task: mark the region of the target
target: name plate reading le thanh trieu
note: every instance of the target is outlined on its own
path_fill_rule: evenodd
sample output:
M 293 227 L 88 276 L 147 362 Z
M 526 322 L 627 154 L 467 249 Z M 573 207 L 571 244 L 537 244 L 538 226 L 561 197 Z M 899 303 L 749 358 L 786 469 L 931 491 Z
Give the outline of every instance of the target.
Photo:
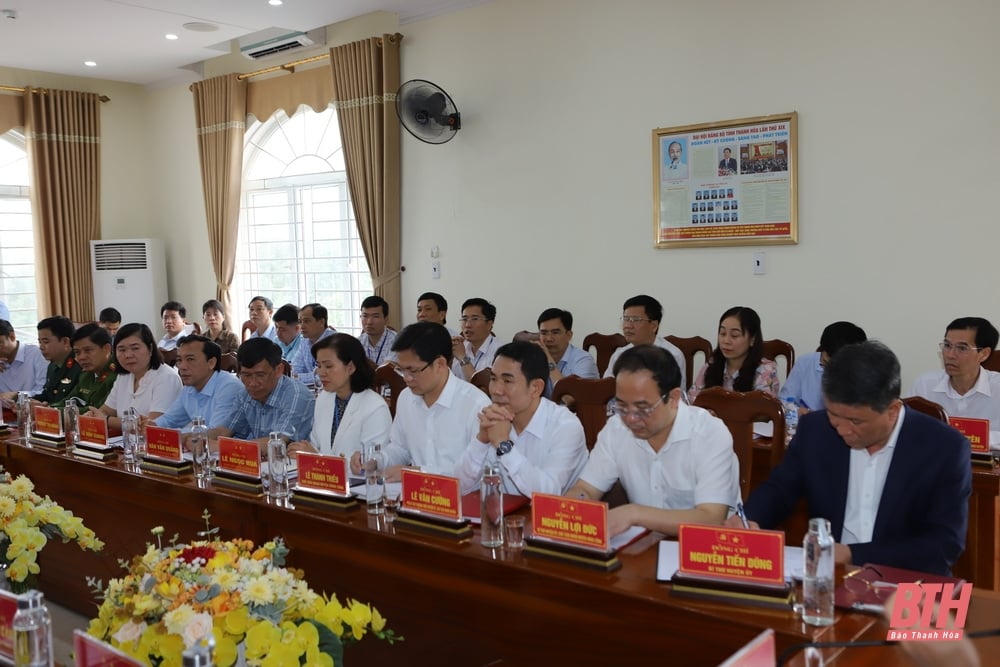
M 608 507 L 606 502 L 535 493 L 531 500 L 532 514 L 532 536 L 561 544 L 604 552 L 610 551 L 607 514 Z
M 261 477 L 261 467 L 260 448 L 257 442 L 226 437 L 220 437 L 218 441 L 219 455 L 219 468 L 223 471 L 257 478 Z
M 183 455 L 181 445 L 181 435 L 179 430 L 154 426 L 148 426 L 146 430 L 147 446 L 147 455 L 170 461 L 179 462 L 183 460 Z
M 990 449 L 989 437 L 990 435 L 990 420 L 984 419 L 961 417 L 949 417 L 949 424 L 963 435 L 969 440 L 972 454 L 990 454 Z
M 41 435 L 53 437 L 64 437 L 61 415 L 61 411 L 57 408 L 53 408 L 41 406 L 34 406 L 34 432 Z
M 82 444 L 103 448 L 108 447 L 108 429 L 106 417 L 93 417 L 81 415 L 79 418 L 80 440 Z
M 0 657 L 5 658 L 12 664 L 14 656 L 13 631 L 12 626 L 13 618 L 17 610 L 17 596 L 9 591 L 0 590 Z
M 784 575 L 784 532 L 778 531 L 754 530 L 685 524 L 680 526 L 678 537 L 680 558 L 679 573 L 683 575 L 693 575 L 701 578 L 720 579 L 767 585 L 783 586 L 785 582 Z
M 412 512 L 457 522 L 462 520 L 459 483 L 457 478 L 432 474 L 404 468 L 401 473 L 402 487 L 402 504 L 406 512 Z
M 347 463 L 344 457 L 327 456 L 311 453 L 301 452 L 297 454 L 298 464 L 298 477 L 297 490 L 320 491 L 346 497 L 350 495 L 348 486 Z

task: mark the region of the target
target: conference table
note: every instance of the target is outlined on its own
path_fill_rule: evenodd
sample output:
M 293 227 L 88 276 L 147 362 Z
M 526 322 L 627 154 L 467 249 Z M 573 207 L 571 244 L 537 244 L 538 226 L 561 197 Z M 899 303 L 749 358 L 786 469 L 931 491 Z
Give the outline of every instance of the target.
M 40 585 L 49 598 L 84 615 L 95 616 L 96 603 L 85 581 L 86 575 L 105 581 L 124 574 L 118 563 L 143 553 L 155 525 L 187 542 L 205 527 L 201 512 L 207 510 L 222 539 L 241 537 L 260 543 L 281 535 L 290 549 L 288 565 L 302 569 L 312 589 L 373 603 L 405 641 L 392 646 L 370 638 L 346 650 L 349 664 L 424 665 L 621 665 L 655 660 L 677 665 L 717 665 L 768 627 L 774 630 L 779 651 L 803 642 L 884 639 L 888 626 L 880 617 L 857 613 L 839 614 L 830 628 L 806 627 L 790 609 L 770 609 L 671 596 L 670 585 L 655 581 L 657 545 L 663 536 L 649 533 L 618 554 L 623 567 L 611 573 L 479 545 L 478 535 L 462 540 L 411 530 L 367 514 L 363 506 L 350 510 L 308 508 L 224 488 L 200 488 L 190 476 L 172 477 L 139 471 L 118 461 L 104 463 L 76 458 L 63 451 L 25 446 L 10 438 L 0 443 L 0 460 L 9 473 L 29 475 L 40 494 L 47 494 L 80 517 L 107 543 L 102 553 L 83 552 L 74 544 L 51 542 L 42 551 Z M 911 665 L 899 647 L 822 649 L 826 665 Z M 976 589 L 966 630 L 1000 626 L 1000 593 Z M 980 640 L 981 650 L 1000 654 L 1000 638 Z M 806 665 L 801 652 L 791 664 Z

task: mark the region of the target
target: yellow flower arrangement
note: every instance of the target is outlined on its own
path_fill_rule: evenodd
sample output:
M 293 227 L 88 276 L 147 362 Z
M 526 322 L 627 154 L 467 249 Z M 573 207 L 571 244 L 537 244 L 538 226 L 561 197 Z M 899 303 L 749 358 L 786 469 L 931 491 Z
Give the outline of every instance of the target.
M 104 546 L 92 530 L 84 526 L 82 520 L 60 506 L 47 496 L 43 497 L 34 492 L 34 484 L 23 474 L 14 479 L 0 467 L 0 565 L 12 591 L 20 593 L 32 587 L 31 577 L 40 573 L 37 556 L 49 539 L 61 538 L 63 542 L 76 541 L 83 550 L 100 551 Z
M 215 645 L 215 664 L 224 667 L 238 663 L 250 665 L 342 665 L 343 646 L 360 640 L 369 634 L 392 643 L 403 639 L 386 627 L 386 622 L 376 608 L 353 599 L 342 605 L 335 596 L 317 595 L 303 579 L 303 572 L 283 567 L 288 551 L 280 537 L 256 548 L 251 541 L 209 539 L 176 545 L 176 536 L 165 548 L 161 543 L 162 527 L 152 529 L 158 544 L 148 544 L 146 553 L 123 565 L 128 574 L 102 588 L 101 581 L 88 580 L 95 592 L 104 596 L 96 618 L 91 621 L 87 632 L 149 665 L 181 665 L 183 651 L 210 638 Z M 218 530 L 210 528 L 200 535 L 211 537 Z M 205 511 L 206 525 L 211 516 Z

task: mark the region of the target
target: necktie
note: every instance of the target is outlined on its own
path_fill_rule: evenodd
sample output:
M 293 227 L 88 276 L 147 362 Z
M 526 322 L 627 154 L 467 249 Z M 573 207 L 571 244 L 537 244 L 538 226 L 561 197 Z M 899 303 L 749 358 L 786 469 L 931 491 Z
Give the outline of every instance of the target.
M 335 398 L 335 411 L 332 423 L 331 436 L 331 446 L 333 445 L 339 425 L 342 419 L 350 398 L 350 395 L 345 399 Z

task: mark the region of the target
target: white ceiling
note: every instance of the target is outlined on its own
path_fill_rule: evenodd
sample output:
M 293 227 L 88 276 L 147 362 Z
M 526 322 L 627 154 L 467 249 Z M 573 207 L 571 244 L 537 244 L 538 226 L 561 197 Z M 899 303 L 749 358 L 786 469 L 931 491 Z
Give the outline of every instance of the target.
M 228 41 L 263 30 L 278 28 L 304 32 L 380 10 L 396 13 L 404 23 L 478 4 L 485 0 L 285 0 L 281 6 L 270 6 L 267 0 L 0 0 L 0 10 L 15 10 L 17 18 L 0 17 L 0 66 L 150 85 L 196 78 L 181 68 L 231 52 Z M 205 22 L 219 26 L 213 32 L 193 32 L 182 27 L 187 22 Z M 295 59 L 290 53 L 259 61 L 262 68 Z M 169 32 L 180 37 L 172 42 L 164 37 Z M 88 60 L 98 63 L 95 68 L 83 65 Z

